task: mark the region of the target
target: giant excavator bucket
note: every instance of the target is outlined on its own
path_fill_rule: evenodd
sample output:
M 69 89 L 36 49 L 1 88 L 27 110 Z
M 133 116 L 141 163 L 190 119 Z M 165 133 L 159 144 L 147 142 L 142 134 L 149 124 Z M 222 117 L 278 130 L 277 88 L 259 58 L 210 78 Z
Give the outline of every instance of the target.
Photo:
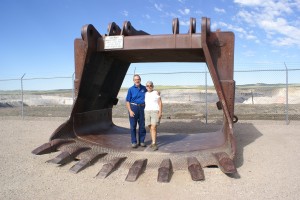
M 185 34 L 179 34 L 179 19 L 173 19 L 173 34 L 159 35 L 150 35 L 142 31 L 136 31 L 128 20 L 124 22 L 122 29 L 113 22 L 108 25 L 108 34 L 100 35 L 93 25 L 85 25 L 81 32 L 82 39 L 75 39 L 75 91 L 76 97 L 71 114 L 68 120 L 57 128 L 51 136 L 49 141 L 31 152 L 38 155 L 61 150 L 61 154 L 49 161 L 58 164 L 64 164 L 75 159 L 80 160 L 69 170 L 76 173 L 90 165 L 99 159 L 103 159 L 107 162 L 99 172 L 98 177 L 106 177 L 121 165 L 130 167 L 126 181 L 135 181 L 144 170 L 146 165 L 158 167 L 158 181 L 165 182 L 169 181 L 174 168 L 184 168 L 188 169 L 193 180 L 204 180 L 203 167 L 212 166 L 217 166 L 226 174 L 232 174 L 237 172 L 233 162 L 236 152 L 236 144 L 233 133 L 235 85 L 233 78 L 234 36 L 233 32 L 210 32 L 210 19 L 202 17 L 201 33 L 196 33 L 196 19 L 191 17 L 189 32 Z M 173 142 L 169 136 L 168 147 L 160 146 L 158 152 L 152 152 L 145 150 L 130 149 L 130 129 L 114 125 L 112 118 L 112 109 L 118 102 L 117 96 L 128 69 L 131 63 L 141 63 L 144 62 L 202 62 L 206 63 L 219 99 L 218 107 L 223 110 L 224 116 L 223 126 L 220 131 L 194 134 L 178 133 L 186 136 Z

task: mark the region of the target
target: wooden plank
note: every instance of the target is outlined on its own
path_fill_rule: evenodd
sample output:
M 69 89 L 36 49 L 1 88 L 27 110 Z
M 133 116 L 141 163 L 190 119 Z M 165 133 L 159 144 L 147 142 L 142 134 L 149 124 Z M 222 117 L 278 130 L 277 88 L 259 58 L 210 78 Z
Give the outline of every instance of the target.
M 173 173 L 173 171 L 172 164 L 170 159 L 164 159 L 160 165 L 160 166 L 158 170 L 158 176 L 157 181 L 160 182 L 169 182 Z
M 129 170 L 128 174 L 125 180 L 131 182 L 132 182 L 136 181 L 139 176 L 143 173 L 146 167 L 147 163 L 147 159 L 139 159 L 141 160 L 136 160 L 133 164 Z
M 96 176 L 96 178 L 103 178 L 103 179 L 105 178 L 118 168 L 121 164 L 127 157 L 119 157 L 115 158 L 109 162 L 103 165 L 102 169 L 99 172 Z
M 198 158 L 192 157 L 188 157 L 187 160 L 188 165 L 188 169 L 190 173 L 191 177 L 193 181 L 201 181 L 205 179 L 204 174 L 202 167 L 197 159 Z

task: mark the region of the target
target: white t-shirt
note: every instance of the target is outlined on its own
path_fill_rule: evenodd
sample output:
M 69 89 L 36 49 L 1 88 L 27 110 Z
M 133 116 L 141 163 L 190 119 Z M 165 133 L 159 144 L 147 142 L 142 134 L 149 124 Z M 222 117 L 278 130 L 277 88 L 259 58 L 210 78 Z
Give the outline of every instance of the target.
M 152 92 L 146 92 L 145 97 L 145 110 L 159 110 L 158 99 L 161 97 L 159 96 L 157 91 L 153 90 Z

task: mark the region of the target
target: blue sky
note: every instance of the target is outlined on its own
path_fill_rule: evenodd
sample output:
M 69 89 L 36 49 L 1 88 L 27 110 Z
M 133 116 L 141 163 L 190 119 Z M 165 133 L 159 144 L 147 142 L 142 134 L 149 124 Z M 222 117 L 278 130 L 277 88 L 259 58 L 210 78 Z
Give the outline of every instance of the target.
M 0 79 L 20 78 L 25 72 L 27 78 L 36 77 L 71 76 L 74 71 L 74 52 L 73 45 L 74 39 L 80 37 L 81 27 L 86 24 L 93 24 L 100 34 L 104 35 L 107 31 L 107 25 L 111 22 L 115 22 L 120 26 L 127 20 L 138 30 L 143 30 L 151 34 L 172 34 L 172 18 L 179 18 L 180 24 L 180 33 L 186 33 L 188 29 L 190 16 L 197 19 L 197 32 L 200 32 L 201 17 L 205 16 L 211 18 L 212 30 L 232 31 L 236 34 L 235 49 L 235 67 L 240 69 L 244 67 L 255 66 L 257 62 L 260 68 L 271 67 L 270 63 L 285 63 L 289 66 L 300 68 L 300 0 L 222 0 L 218 1 L 190 0 L 112 0 L 108 1 L 90 0 L 1 0 L 0 10 L 1 35 L 0 40 Z M 187 70 L 193 70 L 193 64 Z

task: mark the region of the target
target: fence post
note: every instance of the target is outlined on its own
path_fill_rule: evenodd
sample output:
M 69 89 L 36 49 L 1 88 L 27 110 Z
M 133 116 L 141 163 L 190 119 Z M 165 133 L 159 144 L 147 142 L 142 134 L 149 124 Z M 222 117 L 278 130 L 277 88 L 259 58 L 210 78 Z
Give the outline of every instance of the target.
M 205 98 L 206 102 L 205 100 L 206 108 L 205 115 L 206 123 L 207 125 L 208 117 L 208 106 L 207 91 L 207 72 L 205 69 L 205 92 L 206 90 L 205 94 Z
M 285 63 L 284 61 L 284 63 L 286 71 L 286 125 L 290 124 L 289 123 L 289 119 L 288 112 L 289 109 L 288 104 L 288 69 Z
M 25 72 L 21 78 L 21 99 L 22 97 L 21 102 L 21 111 L 22 119 L 24 119 L 24 109 L 23 94 L 23 79 L 25 75 Z

